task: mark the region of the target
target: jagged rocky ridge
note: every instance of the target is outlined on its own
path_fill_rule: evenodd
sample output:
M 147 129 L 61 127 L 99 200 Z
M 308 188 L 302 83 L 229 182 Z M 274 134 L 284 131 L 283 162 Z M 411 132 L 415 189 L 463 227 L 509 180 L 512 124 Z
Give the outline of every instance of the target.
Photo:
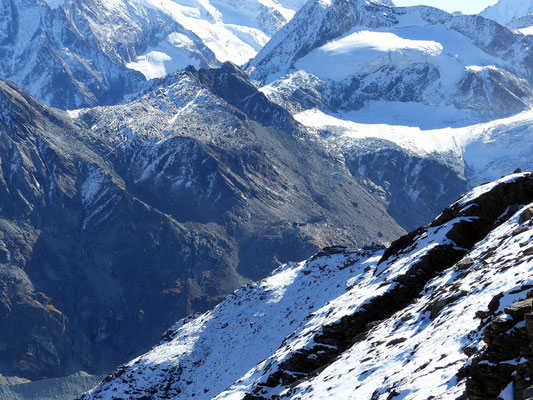
M 518 29 L 525 33 L 530 34 L 532 33 L 533 29 L 533 13 L 530 13 L 512 20 L 509 24 L 509 26 L 515 29 Z
M 430 224 L 414 231 L 395 242 L 387 250 L 371 249 L 356 251 L 338 247 L 323 250 L 307 261 L 282 267 L 265 280 L 239 290 L 210 312 L 192 319 L 181 321 L 164 335 L 163 342 L 148 353 L 123 366 L 80 399 L 126 398 L 273 399 L 287 398 L 300 399 L 392 399 L 396 398 L 417 399 L 435 396 L 441 399 L 529 398 L 531 390 L 533 332 L 531 328 L 533 285 L 533 173 L 520 173 L 475 189 L 448 208 Z
M 273 99 L 299 110 L 316 107 L 333 112 L 360 109 L 370 102 L 414 102 L 428 105 L 449 106 L 487 116 L 506 116 L 529 108 L 532 96 L 531 53 L 533 37 L 521 34 L 482 16 L 452 15 L 432 7 L 393 7 L 370 0 L 338 0 L 330 2 L 318 0 L 308 2 L 286 26 L 282 28 L 246 67 L 252 79 L 269 85 L 264 89 Z
M 220 70 L 187 70 L 157 82 L 144 93 L 122 105 L 81 110 L 68 113 L 44 106 L 10 82 L 0 82 L 0 207 L 0 326 L 0 374 L 36 380 L 83 370 L 95 372 L 108 370 L 152 343 L 171 323 L 188 314 L 209 309 L 246 281 L 266 276 L 274 267 L 295 257 L 305 259 L 320 247 L 337 242 L 353 245 L 391 240 L 404 231 L 387 213 L 382 199 L 369 193 L 351 175 L 341 161 L 316 148 L 304 128 L 285 111 L 256 90 L 235 67 L 227 63 Z

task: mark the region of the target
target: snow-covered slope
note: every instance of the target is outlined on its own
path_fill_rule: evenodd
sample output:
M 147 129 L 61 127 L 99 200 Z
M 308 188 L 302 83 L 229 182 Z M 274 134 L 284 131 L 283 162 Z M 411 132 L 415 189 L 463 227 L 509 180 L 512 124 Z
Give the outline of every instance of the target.
M 179 398 L 211 399 L 232 384 L 256 364 L 271 355 L 281 344 L 284 338 L 296 329 L 309 314 L 321 308 L 329 301 L 344 293 L 351 278 L 377 262 L 378 256 L 369 251 L 355 251 L 344 249 L 330 249 L 311 261 L 284 265 L 266 279 L 238 290 L 214 310 L 196 318 L 181 321 L 166 333 L 162 344 L 149 353 L 133 361 L 107 380 L 95 393 L 111 391 L 119 398 L 138 398 L 147 393 L 153 393 L 156 399 L 160 396 L 175 396 Z M 112 390 L 116 387 L 115 377 L 126 384 L 117 391 Z M 172 389 L 166 390 L 170 378 Z M 106 396 L 98 394 L 97 398 Z M 145 375 L 150 370 L 150 376 Z
M 494 6 L 490 6 L 481 13 L 483 17 L 491 19 L 503 25 L 510 25 L 512 21 L 520 17 L 533 13 L 533 0 L 499 0 Z
M 533 173 L 516 174 L 477 188 L 446 209 L 434 222 L 396 241 L 386 250 L 351 251 L 343 248 L 329 248 L 305 262 L 283 266 L 265 280 L 237 291 L 211 312 L 178 323 L 165 334 L 164 341 L 150 352 L 125 365 L 79 399 L 140 399 L 146 396 L 156 399 L 302 399 L 419 399 L 434 396 L 440 399 L 456 399 L 465 394 L 471 399 L 489 399 L 513 390 L 520 394 L 530 385 L 531 367 L 525 357 L 527 350 L 518 344 L 533 337 L 523 319 L 529 320 L 533 278 Z M 497 344 L 507 340 L 505 349 Z
M 526 35 L 533 35 L 533 0 L 500 0 L 498 3 L 488 8 L 481 13 L 482 16 L 493 20 L 517 30 Z
M 533 92 L 530 86 L 533 76 L 530 66 L 533 55 L 531 44 L 533 39 L 479 16 L 453 15 L 431 7 L 392 7 L 369 0 L 329 1 L 317 1 L 308 2 L 285 27 L 281 29 L 246 67 L 251 79 L 270 84 L 266 89 L 270 93 L 300 90 L 305 93 L 304 98 L 294 97 L 292 102 L 303 108 L 308 108 L 309 92 L 314 92 L 314 100 L 322 109 L 339 110 L 358 110 L 371 100 L 415 102 L 427 105 L 447 106 L 470 110 L 477 114 L 496 115 L 509 115 L 529 108 Z
M 216 67 L 226 60 L 241 65 L 254 56 L 277 30 L 288 22 L 304 0 L 281 1 L 275 0 L 249 0 L 237 2 L 233 0 L 199 0 L 185 1 L 163 0 L 81 0 L 53 1 L 31 0 L 20 2 L 0 0 L 0 56 L 3 61 L 0 65 L 0 78 L 11 80 L 47 104 L 66 109 L 120 102 L 125 95 L 138 91 L 144 80 L 161 77 L 190 65 L 197 67 Z
M 125 66 L 135 61 L 140 54 L 163 41 L 171 40 L 173 44 L 174 68 L 191 64 L 199 66 L 218 65 L 215 56 L 196 35 L 184 28 L 163 12 L 124 0 L 70 0 L 53 8 L 39 0 L 16 2 L 1 0 L 0 7 L 2 18 L 0 24 L 0 54 L 3 61 L 0 65 L 0 77 L 14 82 L 45 103 L 61 108 L 78 108 L 82 106 L 115 103 L 121 101 L 125 95 L 138 91 L 145 79 L 141 73 Z M 160 54 L 158 60 L 162 61 L 166 57 Z
M 533 111 L 527 111 L 508 118 L 472 125 L 435 129 L 432 124 L 440 125 L 460 116 L 455 113 L 449 115 L 436 108 L 422 108 L 414 104 L 409 105 L 395 104 L 388 107 L 381 102 L 382 108 L 387 108 L 390 115 L 379 123 L 377 117 L 365 110 L 355 113 L 347 113 L 336 116 L 329 115 L 317 110 L 310 110 L 296 114 L 296 119 L 323 135 L 328 147 L 337 148 L 340 153 L 349 153 L 353 151 L 370 151 L 372 142 L 380 141 L 384 148 L 390 147 L 387 142 L 391 143 L 422 158 L 437 158 L 453 166 L 467 179 L 470 188 L 485 182 L 493 180 L 518 168 L 525 170 L 533 170 L 533 159 L 530 155 L 533 150 Z M 361 178 L 366 178 L 366 170 L 356 168 Z M 408 125 L 419 124 L 426 129 Z
M 244 1 L 228 0 L 196 0 L 188 1 L 160 0 L 128 0 L 155 8 L 172 16 L 178 23 L 198 36 L 203 42 L 216 56 L 220 62 L 230 61 L 238 65 L 243 64 L 256 55 L 259 50 L 266 44 L 272 35 L 289 21 L 300 7 L 304 4 L 304 0 L 285 1 L 281 0 L 248 0 Z

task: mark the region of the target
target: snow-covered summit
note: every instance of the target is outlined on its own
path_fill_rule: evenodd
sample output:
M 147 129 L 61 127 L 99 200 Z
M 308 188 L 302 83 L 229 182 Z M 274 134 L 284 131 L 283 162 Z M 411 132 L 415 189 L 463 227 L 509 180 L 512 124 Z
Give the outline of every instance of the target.
M 368 0 L 330 1 L 312 1 L 308 2 L 285 27 L 281 29 L 246 67 L 251 79 L 269 85 L 264 90 L 274 97 L 281 92 L 298 92 L 298 96 L 291 97 L 304 108 L 317 101 L 320 108 L 333 111 L 361 109 L 370 101 L 389 101 L 414 102 L 426 105 L 447 106 L 471 110 L 476 113 L 503 116 L 529 109 L 533 92 L 531 86 L 533 75 L 529 66 L 532 55 L 531 38 L 479 16 L 453 15 L 431 7 L 392 7 Z M 315 92 L 318 98 L 308 99 Z
M 463 395 L 473 398 L 495 398 L 512 390 L 520 394 L 532 383 L 523 378 L 530 375 L 531 367 L 520 345 L 502 348 L 494 338 L 499 337 L 516 344 L 533 336 L 524 322 L 531 307 L 533 210 L 533 173 L 521 173 L 476 189 L 448 208 L 432 223 L 401 238 L 388 248 L 353 251 L 343 248 L 328 248 L 302 263 L 284 265 L 265 280 L 238 290 L 211 312 L 178 323 L 165 334 L 163 342 L 148 353 L 123 366 L 80 399 L 196 398 L 201 399 L 389 399 L 401 396 L 406 399 L 418 399 L 436 396 L 441 399 L 456 399 Z
M 31 0 L 20 2 L 0 0 L 0 9 L 4 16 L 0 24 L 0 51 L 3 61 L 0 67 L 0 78 L 11 80 L 47 104 L 68 109 L 119 102 L 125 96 L 141 89 L 143 81 L 162 77 L 190 65 L 197 67 L 215 67 L 226 61 L 241 65 L 257 54 L 275 32 L 289 21 L 303 4 L 304 0 L 199 0 L 185 1 L 163 0 Z
M 483 17 L 491 19 L 503 25 L 510 25 L 512 21 L 520 17 L 533 13 L 533 0 L 499 0 L 494 6 L 490 6 L 481 13 Z
M 243 1 L 229 0 L 202 0 L 184 1 L 162 0 L 127 0 L 132 3 L 138 3 L 144 6 L 154 8 L 168 14 L 178 23 L 199 37 L 202 41 L 216 56 L 220 62 L 230 61 L 238 65 L 243 64 L 253 57 L 268 41 L 272 35 L 289 21 L 300 7 L 304 4 L 304 0 L 281 1 L 275 0 L 247 0 Z M 150 49 L 150 51 L 162 51 L 155 49 Z M 169 48 L 164 43 L 160 45 Z M 149 57 L 148 53 L 145 57 Z

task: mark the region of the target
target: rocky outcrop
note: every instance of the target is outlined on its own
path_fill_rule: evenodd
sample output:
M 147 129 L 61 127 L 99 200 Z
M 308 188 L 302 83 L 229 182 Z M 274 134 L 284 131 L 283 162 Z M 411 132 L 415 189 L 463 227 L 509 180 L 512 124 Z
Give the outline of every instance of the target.
M 521 29 L 533 27 L 533 13 L 529 13 L 520 17 L 518 17 L 512 20 L 508 25 L 512 28 L 517 29 Z
M 509 115 L 519 110 L 527 109 L 528 105 L 533 97 L 533 91 L 529 86 L 527 81 L 516 76 L 504 70 L 494 67 L 484 67 L 486 68 L 472 69 L 467 71 L 461 79 L 457 88 L 455 105 L 459 108 L 467 108 L 480 111 L 495 109 L 502 116 Z
M 526 298 L 507 306 L 501 304 L 504 293 L 500 293 L 491 301 L 488 311 L 480 311 L 478 315 L 483 332 L 484 350 L 472 353 L 473 359 L 459 372 L 459 377 L 466 380 L 466 389 L 465 398 L 473 400 L 496 398 L 506 389 L 516 400 L 524 400 L 532 398 L 531 378 L 533 374 L 533 297 L 532 284 L 528 283 L 516 289 L 512 294 L 526 293 Z M 533 212 L 531 208 L 523 211 L 519 219 L 522 231 L 526 230 L 533 225 Z M 507 268 L 514 263 L 519 262 L 524 257 L 532 259 L 533 253 L 531 249 L 527 249 L 520 254 L 516 254 L 516 260 L 506 260 Z M 503 313 L 495 313 L 503 306 Z
M 513 399 L 524 400 L 531 397 L 530 380 L 533 375 L 532 361 L 533 357 L 532 349 L 533 335 L 531 331 L 532 305 L 533 299 L 529 298 L 513 304 L 505 308 L 505 314 L 490 319 L 487 315 L 480 313 L 481 323 L 486 323 L 483 340 L 487 346 L 481 354 L 476 354 L 472 362 L 461 371 L 460 376 L 467 378 L 466 389 L 466 399 L 476 400 L 496 398 L 511 384 Z M 495 307 L 499 306 L 499 298 L 496 296 L 493 303 Z M 533 293 L 530 292 L 527 297 L 531 297 Z
M 197 70 L 191 67 L 187 69 L 188 74 L 198 81 L 201 85 L 247 115 L 247 117 L 265 126 L 274 127 L 288 131 L 297 136 L 301 135 L 302 127 L 294 120 L 289 112 L 279 105 L 270 101 L 267 97 L 248 81 L 247 77 L 236 65 L 229 63 L 224 63 L 220 69 L 203 69 Z
M 520 204 L 530 204 L 533 200 L 533 173 L 500 184 L 477 197 L 468 201 L 459 201 L 451 207 L 446 209 L 438 218 L 429 225 L 418 229 L 394 242 L 385 251 L 379 263 L 383 265 L 381 270 L 407 256 L 415 249 L 420 239 L 426 237 L 432 240 L 430 232 L 450 227 L 444 236 L 450 241 L 442 241 L 424 253 L 418 255 L 417 259 L 406 272 L 393 279 L 388 290 L 382 295 L 367 299 L 362 307 L 332 324 L 322 326 L 312 339 L 312 344 L 291 354 L 252 387 L 243 398 L 247 400 L 262 400 L 275 398 L 268 393 L 278 393 L 288 389 L 287 395 L 291 394 L 290 387 L 310 379 L 333 362 L 357 342 L 362 341 L 373 327 L 402 309 L 419 297 L 424 286 L 437 275 L 462 260 L 469 251 L 495 228 L 509 219 Z M 443 303 L 433 303 L 431 310 L 432 315 L 436 315 L 444 306 L 465 295 L 464 291 L 449 298 Z M 519 314 L 524 312 L 531 303 L 527 301 L 512 309 Z M 493 394 L 494 390 L 502 390 L 501 385 L 495 384 L 495 388 L 491 391 L 490 386 L 484 385 L 486 393 Z M 475 376 L 482 387 L 487 375 Z M 513 345 L 520 347 L 521 341 L 513 339 Z M 469 383 L 469 389 L 475 394 L 474 383 Z M 482 395 L 473 399 L 491 398 Z M 499 332 L 507 331 L 502 328 Z M 390 346 L 397 344 L 391 342 Z
M 433 218 L 452 201 L 458 197 L 467 190 L 467 183 L 465 178 L 461 176 L 460 167 L 440 159 L 420 156 L 390 142 L 377 139 L 367 139 L 355 143 L 342 150 L 350 172 L 372 192 L 384 196 L 388 203 L 387 211 L 408 231 L 415 229 Z

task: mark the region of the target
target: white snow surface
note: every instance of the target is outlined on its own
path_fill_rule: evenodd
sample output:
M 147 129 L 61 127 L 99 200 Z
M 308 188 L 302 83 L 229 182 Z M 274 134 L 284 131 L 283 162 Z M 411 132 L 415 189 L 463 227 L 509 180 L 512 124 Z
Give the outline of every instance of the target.
M 164 370 L 177 369 L 174 373 L 177 385 L 181 391 L 180 398 L 210 399 L 223 391 L 258 363 L 272 354 L 287 336 L 297 328 L 307 316 L 346 291 L 347 284 L 353 276 L 365 275 L 365 269 L 375 264 L 381 255 L 347 250 L 345 253 L 322 257 L 312 261 L 284 265 L 264 280 L 238 290 L 213 310 L 194 319 L 180 321 L 174 328 L 173 340 L 156 347 L 150 352 L 134 360 L 127 365 L 128 371 L 122 378 L 134 380 L 138 392 L 163 384 L 168 377 Z M 111 386 L 103 384 L 94 391 L 94 398 L 107 398 L 105 393 L 100 395 L 99 390 L 115 389 L 113 396 L 136 397 L 127 385 Z
M 144 54 L 140 56 L 134 61 L 126 64 L 126 67 L 139 71 L 148 79 L 161 78 L 168 74 L 179 70 L 191 65 L 197 68 L 202 67 L 201 59 L 201 54 L 196 47 L 194 42 L 187 36 L 181 33 L 173 32 L 164 41 L 159 43 L 157 47 L 150 49 Z
M 320 78 L 327 78 L 341 80 L 350 75 L 363 75 L 374 71 L 385 65 L 403 65 L 423 62 L 436 65 L 446 81 L 459 76 L 468 65 L 508 65 L 513 71 L 513 59 L 501 60 L 484 52 L 474 38 L 477 34 L 462 26 L 468 22 L 461 16 L 456 17 L 439 10 L 424 6 L 396 8 L 378 6 L 374 1 L 365 1 L 352 6 L 359 15 L 354 26 L 347 32 L 316 48 L 314 44 L 321 41 L 322 31 L 332 30 L 331 36 L 335 34 L 328 17 L 331 9 L 338 6 L 331 1 L 310 2 L 300 9 L 295 18 L 276 34 L 268 45 L 250 62 L 249 67 L 253 77 L 258 77 L 269 83 L 289 72 L 300 69 L 314 74 Z M 495 33 L 487 30 L 485 40 Z
M 406 65 L 418 62 L 425 62 L 430 57 L 440 55 L 444 49 L 440 43 L 430 40 L 417 40 L 403 38 L 391 32 L 357 31 L 346 35 L 340 39 L 334 40 L 315 50 L 295 64 L 296 68 L 303 70 L 321 78 L 336 80 L 342 80 L 353 75 L 363 75 L 371 73 L 393 62 L 397 65 Z
M 476 261 L 466 276 L 454 267 L 429 283 L 424 290 L 422 297 L 406 309 L 399 312 L 382 324 L 373 329 L 364 341 L 360 341 L 316 377 L 297 386 L 282 398 L 313 400 L 338 399 L 386 399 L 392 389 L 399 393 L 397 397 L 407 400 L 423 399 L 435 396 L 441 399 L 456 399 L 464 391 L 464 381 L 457 381 L 456 374 L 468 359 L 462 350 L 466 346 L 478 349 L 482 344 L 476 321 L 476 311 L 487 309 L 491 300 L 500 293 L 506 293 L 500 304 L 500 315 L 504 306 L 525 298 L 527 290 L 513 295 L 507 294 L 531 281 L 533 260 L 524 258 L 508 269 L 490 268 L 486 270 L 485 265 L 500 265 L 514 260 L 524 247 L 533 248 L 533 244 L 530 240 L 531 228 L 518 235 L 512 234 L 518 227 L 518 216 L 522 209 L 511 220 L 495 230 L 468 255 Z M 436 298 L 443 298 L 459 293 L 463 295 L 440 311 L 436 318 L 430 319 L 428 310 Z M 495 255 L 482 261 L 478 257 L 493 249 L 498 249 Z
M 533 35 L 533 26 L 529 27 L 520 29 L 518 30 L 525 35 Z
M 464 36 L 454 30 L 439 24 L 431 25 L 417 14 L 421 11 L 414 9 L 407 14 L 401 17 L 398 25 L 381 29 L 371 30 L 361 27 L 356 27 L 342 37 L 329 42 L 323 46 L 314 50 L 295 63 L 295 69 L 305 71 L 323 79 L 342 81 L 352 76 L 364 76 L 377 71 L 384 66 L 405 66 L 417 63 L 426 63 L 434 65 L 439 71 L 442 88 L 435 88 L 441 93 L 451 92 L 465 71 L 471 66 L 505 65 L 506 62 L 486 53 Z
M 498 3 L 485 9 L 481 14 L 483 17 L 491 19 L 503 25 L 509 24 L 512 20 L 525 15 L 533 13 L 533 0 L 500 0 Z
M 255 55 L 268 41 L 273 33 L 290 20 L 294 15 L 297 9 L 304 4 L 304 0 L 281 1 L 275 0 L 247 0 L 243 1 L 229 0 L 188 0 L 184 1 L 164 0 L 128 0 L 145 6 L 160 10 L 170 15 L 181 25 L 198 36 L 202 41 L 216 56 L 220 62 L 230 61 L 238 65 L 242 65 Z M 160 75 L 163 70 L 155 68 L 149 72 L 149 76 Z M 179 56 L 175 62 L 179 64 L 183 62 Z M 141 68 L 147 71 L 146 61 Z M 153 49 L 152 51 L 165 52 L 160 49 Z M 271 17 L 276 14 L 276 18 Z M 167 53 L 170 57 L 174 57 Z
M 372 0 L 348 3 L 350 11 L 346 17 L 337 14 L 347 12 L 340 1 L 317 1 L 306 4 L 286 26 L 282 28 L 246 67 L 252 80 L 267 86 L 262 90 L 274 92 L 281 82 L 286 82 L 298 74 L 306 74 L 314 79 L 316 86 L 309 88 L 318 90 L 325 107 L 355 108 L 362 101 L 384 100 L 391 101 L 415 101 L 424 107 L 430 105 L 449 109 L 455 107 L 474 110 L 480 115 L 496 114 L 500 117 L 524 110 L 531 101 L 531 90 L 527 82 L 531 73 L 527 59 L 530 49 L 529 43 L 519 31 L 509 30 L 490 21 L 476 16 L 454 15 L 427 6 L 407 7 L 393 7 L 380 5 Z M 505 52 L 493 44 L 506 40 Z M 330 105 L 327 100 L 336 97 L 335 105 Z
M 363 145 L 364 141 L 373 138 L 388 140 L 423 157 L 436 156 L 442 159 L 450 159 L 456 164 L 464 164 L 466 176 L 471 187 L 497 179 L 512 172 L 518 168 L 525 170 L 533 170 L 533 111 L 527 111 L 508 118 L 488 122 L 469 124 L 472 119 L 465 113 L 451 108 L 431 107 L 413 103 L 398 103 L 372 102 L 368 107 L 359 111 L 330 115 L 318 110 L 308 110 L 295 115 L 296 120 L 310 128 L 327 131 L 332 134 L 323 140 L 326 146 L 348 151 L 350 147 Z M 449 126 L 462 120 L 464 126 L 424 129 L 420 128 L 437 124 Z

